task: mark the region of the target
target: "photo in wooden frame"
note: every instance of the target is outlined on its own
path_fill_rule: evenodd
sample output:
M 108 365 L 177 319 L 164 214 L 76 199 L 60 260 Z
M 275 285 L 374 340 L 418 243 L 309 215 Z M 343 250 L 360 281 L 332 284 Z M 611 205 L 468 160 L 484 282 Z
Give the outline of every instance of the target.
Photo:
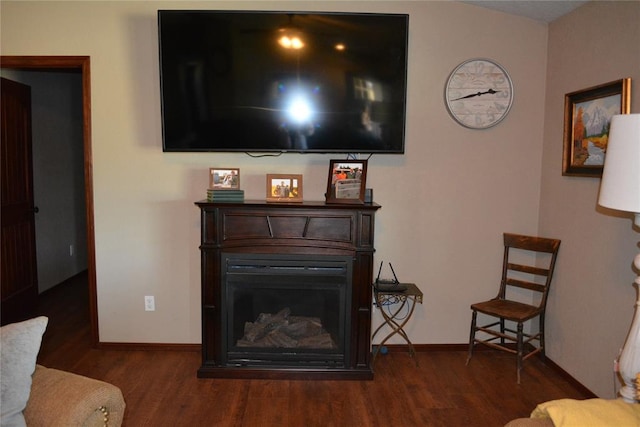
M 630 110 L 630 94 L 631 78 L 625 78 L 574 92 L 565 95 L 563 164 L 562 175 L 570 176 L 602 177 L 611 119 L 615 114 L 628 114 Z
M 330 164 L 326 196 L 326 203 L 337 203 L 364 204 L 365 200 L 365 191 L 367 167 L 367 160 L 330 160 Z
M 240 190 L 240 172 L 239 168 L 210 168 L 209 173 L 209 189 L 218 190 Z
M 267 202 L 295 203 L 303 201 L 303 175 L 299 174 L 267 174 L 266 179 L 266 198 Z

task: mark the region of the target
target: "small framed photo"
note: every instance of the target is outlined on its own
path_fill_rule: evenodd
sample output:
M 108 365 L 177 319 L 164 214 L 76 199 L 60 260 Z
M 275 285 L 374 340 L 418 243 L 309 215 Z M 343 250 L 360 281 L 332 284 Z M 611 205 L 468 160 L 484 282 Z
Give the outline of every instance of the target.
M 266 198 L 267 202 L 281 202 L 286 203 L 299 202 L 303 202 L 303 176 L 295 174 L 267 174 L 266 179 Z
M 364 204 L 367 164 L 367 160 L 330 160 L 330 165 L 326 196 L 326 203 L 347 203 Z
M 209 189 L 220 190 L 240 190 L 240 170 L 237 168 L 228 168 L 224 169 L 220 168 L 210 168 L 209 185 Z
M 626 78 L 571 93 L 565 95 L 564 130 L 563 175 L 572 176 L 601 177 L 607 148 L 610 123 L 613 115 L 620 114 L 628 114 L 630 110 L 630 92 L 631 78 Z

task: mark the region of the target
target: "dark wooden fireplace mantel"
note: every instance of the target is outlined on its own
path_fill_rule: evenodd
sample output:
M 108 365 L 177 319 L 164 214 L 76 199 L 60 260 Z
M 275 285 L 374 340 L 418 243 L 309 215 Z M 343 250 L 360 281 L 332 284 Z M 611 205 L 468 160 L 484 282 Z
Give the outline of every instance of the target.
M 381 207 L 376 204 L 327 204 L 323 202 L 284 203 L 268 203 L 261 201 L 246 201 L 242 203 L 213 203 L 202 201 L 195 203 L 201 210 L 201 220 L 202 352 L 202 365 L 198 371 L 198 377 L 234 378 L 341 379 L 372 379 L 371 358 L 371 318 L 374 240 L 374 214 Z M 223 253 L 336 255 L 353 257 L 353 269 L 349 335 L 351 344 L 350 359 L 345 367 L 261 367 L 227 366 L 221 363 L 221 330 L 223 321 L 221 317 L 222 285 L 221 257 Z

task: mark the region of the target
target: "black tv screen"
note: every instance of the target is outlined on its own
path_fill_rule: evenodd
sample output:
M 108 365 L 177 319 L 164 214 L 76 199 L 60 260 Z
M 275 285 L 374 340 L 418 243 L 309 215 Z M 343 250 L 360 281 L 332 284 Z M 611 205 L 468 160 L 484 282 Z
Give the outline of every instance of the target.
M 287 12 L 158 10 L 163 140 L 163 150 L 170 152 L 212 151 L 263 152 L 374 153 L 404 153 L 408 28 L 408 14 L 390 14 Z

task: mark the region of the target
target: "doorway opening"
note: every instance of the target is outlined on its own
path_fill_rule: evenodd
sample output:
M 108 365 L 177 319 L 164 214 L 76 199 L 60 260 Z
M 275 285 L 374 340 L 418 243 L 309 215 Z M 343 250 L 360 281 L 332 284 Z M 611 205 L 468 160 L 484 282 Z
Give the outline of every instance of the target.
M 82 125 L 85 209 L 86 229 L 87 275 L 89 299 L 88 303 L 90 320 L 91 340 L 92 347 L 96 347 L 99 342 L 96 277 L 93 190 L 91 136 L 91 108 L 90 85 L 90 58 L 86 56 L 0 56 L 0 67 L 6 69 L 40 71 L 66 71 L 77 72 L 81 74 L 82 95 Z

